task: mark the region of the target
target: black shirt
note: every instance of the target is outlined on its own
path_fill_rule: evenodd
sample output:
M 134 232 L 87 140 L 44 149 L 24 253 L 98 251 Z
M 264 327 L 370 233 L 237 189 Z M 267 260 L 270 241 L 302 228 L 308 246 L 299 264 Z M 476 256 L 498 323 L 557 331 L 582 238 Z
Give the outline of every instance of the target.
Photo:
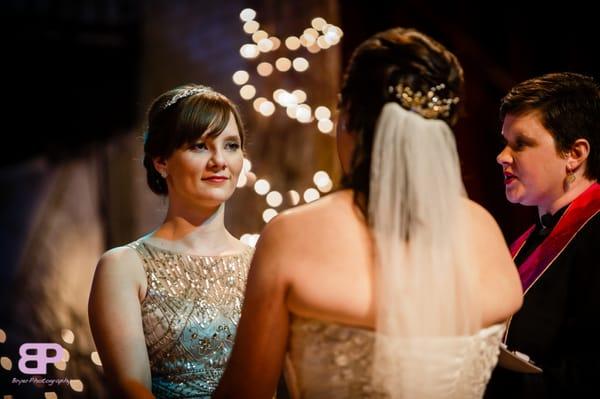
M 561 218 L 568 206 L 567 204 L 552 215 L 548 213 L 543 215 L 537 219 L 535 228 L 515 258 L 514 261 L 517 266 L 520 266 L 551 232 Z

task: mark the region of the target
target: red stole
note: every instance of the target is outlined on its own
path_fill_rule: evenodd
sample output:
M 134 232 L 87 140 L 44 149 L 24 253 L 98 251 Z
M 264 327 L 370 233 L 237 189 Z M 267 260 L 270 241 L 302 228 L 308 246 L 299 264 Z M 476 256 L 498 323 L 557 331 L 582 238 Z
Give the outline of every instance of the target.
M 554 261 L 585 224 L 600 211 L 600 184 L 594 182 L 589 188 L 580 195 L 570 204 L 561 218 L 548 237 L 545 238 L 542 242 L 525 260 L 518 268 L 524 292 L 526 292 Z M 517 255 L 533 231 L 536 225 L 532 226 L 509 247 L 513 258 Z

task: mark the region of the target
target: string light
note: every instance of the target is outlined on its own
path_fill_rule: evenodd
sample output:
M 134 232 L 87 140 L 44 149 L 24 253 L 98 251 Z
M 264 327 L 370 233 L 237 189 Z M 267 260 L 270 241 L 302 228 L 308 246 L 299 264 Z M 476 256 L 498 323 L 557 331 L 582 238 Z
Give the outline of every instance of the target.
M 240 53 L 242 57 L 247 58 L 255 58 L 258 56 L 259 52 L 258 46 L 255 44 L 244 44 L 240 49 Z
M 292 91 L 292 95 L 296 98 L 298 104 L 303 103 L 307 100 L 307 97 L 306 92 L 300 89 L 299 89 Z
M 267 223 L 274 217 L 279 213 L 274 209 L 270 208 L 268 208 L 263 212 L 262 216 L 265 223 Z
M 310 122 L 311 118 L 311 110 L 309 106 L 305 104 L 302 104 L 297 107 L 296 114 L 296 118 L 299 122 L 306 123 Z
M 242 85 L 249 81 L 249 76 L 248 72 L 242 70 L 238 70 L 240 71 L 236 71 L 233 75 L 232 78 L 235 84 L 240 85 Z
M 277 191 L 272 191 L 268 193 L 266 197 L 266 201 L 268 205 L 274 208 L 278 207 L 282 204 L 283 200 L 283 198 L 281 194 Z
M 298 205 L 300 200 L 300 196 L 298 192 L 294 190 L 289 190 L 287 193 L 290 203 L 294 206 Z
M 54 364 L 55 368 L 62 371 L 66 370 L 67 364 L 64 360 L 62 360 L 55 363 Z
M 249 84 L 243 86 L 240 90 L 240 96 L 244 99 L 248 100 L 253 98 L 256 94 L 256 90 L 254 86 Z
M 278 50 L 281 44 L 281 43 L 280 39 L 274 36 L 271 36 L 269 39 L 272 43 L 273 44 L 272 51 Z
M 326 25 L 326 21 L 322 18 L 320 17 L 316 17 L 318 18 L 314 18 L 311 22 L 311 25 L 314 29 L 319 30 L 320 30 Z
M 249 20 L 251 21 L 247 21 L 243 26 L 243 30 L 248 34 L 252 34 L 257 31 L 260 27 L 259 23 L 253 20 Z
M 244 234 L 240 237 L 240 241 L 250 246 L 255 247 L 257 242 L 259 238 L 259 235 L 257 234 Z
M 320 132 L 326 134 L 330 133 L 333 129 L 334 125 L 332 121 L 328 119 L 321 119 L 320 121 L 319 119 L 317 126 Z
M 261 76 L 266 77 L 264 76 L 269 76 L 273 71 L 273 65 L 267 62 L 263 62 L 257 65 L 257 73 Z M 271 43 L 270 40 L 269 43 Z M 264 39 L 267 40 L 269 39 Z
M 95 352 L 92 352 L 90 356 L 93 363 L 99 366 L 102 366 L 101 360 L 99 356 L 98 352 L 94 351 Z
M 243 30 L 252 37 L 252 43 L 241 45 L 240 54 L 245 59 L 255 59 L 262 53 L 278 50 L 283 44 L 288 51 L 296 51 L 303 47 L 311 54 L 315 54 L 339 43 L 343 33 L 341 29 L 320 17 L 313 18 L 310 25 L 299 36 L 290 35 L 283 40 L 275 36 L 269 36 L 266 30 L 260 28 L 260 23 L 256 20 L 256 13 L 253 9 L 247 8 L 240 12 L 240 19 L 244 21 Z M 288 117 L 302 123 L 309 123 L 316 121 L 318 131 L 327 135 L 333 130 L 332 113 L 330 109 L 324 106 L 319 106 L 314 109 L 307 102 L 307 93 L 301 89 L 296 89 L 290 92 L 280 87 L 272 93 L 272 101 L 265 97 L 256 97 L 256 87 L 249 83 L 250 77 L 247 71 L 237 71 L 233 76 L 234 83 L 240 86 L 240 96 L 244 99 L 252 102 L 254 110 L 264 116 L 270 116 L 275 112 L 276 104 L 284 108 Z M 264 221 L 268 222 L 278 213 L 275 209 L 283 204 L 283 195 L 277 191 L 272 191 L 270 182 L 263 178 L 257 180 L 255 174 L 250 171 L 251 163 L 244 158 L 244 166 L 237 183 L 237 187 L 252 186 L 257 194 L 264 195 L 268 208 L 264 210 L 262 216 Z M 293 68 L 297 72 L 306 72 L 311 66 L 306 58 L 299 56 L 292 59 L 285 57 L 278 57 L 273 64 L 269 62 L 260 62 L 256 67 L 256 73 L 263 78 L 269 76 L 275 71 L 286 72 Z M 312 178 L 317 189 L 311 187 L 303 191 L 302 199 L 308 203 L 320 198 L 320 192 L 325 193 L 332 189 L 333 183 L 326 171 L 317 171 Z M 301 197 L 297 190 L 288 190 L 285 195 L 287 203 L 295 206 L 299 204 Z M 247 244 L 255 247 L 259 234 L 244 234 L 240 239 Z
M 289 59 L 284 57 L 281 57 L 276 60 L 275 65 L 278 70 L 282 72 L 286 72 L 287 71 L 291 68 L 292 64 L 292 63 Z
M 295 70 L 299 72 L 303 72 L 307 70 L 309 66 L 308 62 L 305 58 L 301 57 L 297 57 L 292 61 L 292 65 Z
M 257 44 L 263 39 L 267 39 L 268 37 L 268 35 L 266 31 L 262 30 L 258 30 L 252 34 L 252 40 Z
M 260 179 L 255 182 L 254 187 L 255 192 L 260 195 L 264 195 L 268 193 L 270 190 L 270 184 L 267 180 L 263 179 Z
M 287 38 L 286 37 L 285 44 L 286 46 L 289 50 L 294 51 L 298 49 L 301 45 L 301 44 L 300 40 L 296 37 L 295 36 L 291 36 Z
M 74 335 L 72 331 L 68 329 L 62 329 L 61 334 L 63 341 L 69 344 L 72 344 L 74 340 Z
M 12 362 L 9 357 L 3 356 L 1 357 L 0 358 L 0 364 L 2 368 L 8 371 L 10 371 L 12 368 Z
M 275 109 L 275 108 L 274 104 L 270 101 L 266 101 L 262 102 L 259 107 L 259 112 L 264 116 L 270 116 L 274 113 Z
M 243 21 L 248 21 L 253 20 L 256 16 L 256 11 L 250 8 L 245 8 L 247 9 L 243 9 L 240 13 L 240 19 Z
M 84 388 L 84 385 L 82 381 L 78 379 L 71 379 L 69 383 L 72 390 L 76 392 L 82 392 Z
M 309 203 L 314 201 L 320 198 L 320 196 L 319 191 L 318 191 L 314 188 L 310 188 L 304 191 L 303 197 L 306 203 Z
M 323 119 L 329 119 L 331 116 L 331 111 L 326 107 L 324 106 L 320 106 L 315 109 L 315 116 L 319 121 Z

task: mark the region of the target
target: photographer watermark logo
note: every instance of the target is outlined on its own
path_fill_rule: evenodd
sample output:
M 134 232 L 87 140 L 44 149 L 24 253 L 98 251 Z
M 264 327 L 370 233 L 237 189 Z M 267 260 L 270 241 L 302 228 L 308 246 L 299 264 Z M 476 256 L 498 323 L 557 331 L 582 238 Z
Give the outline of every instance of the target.
M 26 343 L 20 346 L 19 351 L 20 358 L 18 362 L 18 369 L 24 374 L 32 375 L 35 374 L 46 374 L 47 370 L 47 365 L 50 363 L 55 364 L 61 361 L 64 355 L 64 349 L 61 345 L 54 343 Z M 28 365 L 34 364 L 36 365 L 32 367 Z

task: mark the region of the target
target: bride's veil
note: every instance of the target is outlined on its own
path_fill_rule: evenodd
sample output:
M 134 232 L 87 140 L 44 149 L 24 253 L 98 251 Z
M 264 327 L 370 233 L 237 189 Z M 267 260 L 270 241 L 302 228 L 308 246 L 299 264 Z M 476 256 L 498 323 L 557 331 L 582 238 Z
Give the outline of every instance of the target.
M 376 125 L 372 156 L 368 215 L 376 246 L 378 274 L 376 291 L 377 317 L 373 377 L 377 385 L 383 386 L 392 398 L 423 398 L 444 397 L 444 375 L 452 371 L 452 340 L 447 338 L 472 334 L 481 324 L 479 303 L 474 297 L 474 269 L 465 253 L 469 245 L 466 232 L 465 195 L 454 137 L 450 128 L 444 121 L 425 118 L 415 112 L 406 110 L 395 102 L 388 102 L 382 109 Z

